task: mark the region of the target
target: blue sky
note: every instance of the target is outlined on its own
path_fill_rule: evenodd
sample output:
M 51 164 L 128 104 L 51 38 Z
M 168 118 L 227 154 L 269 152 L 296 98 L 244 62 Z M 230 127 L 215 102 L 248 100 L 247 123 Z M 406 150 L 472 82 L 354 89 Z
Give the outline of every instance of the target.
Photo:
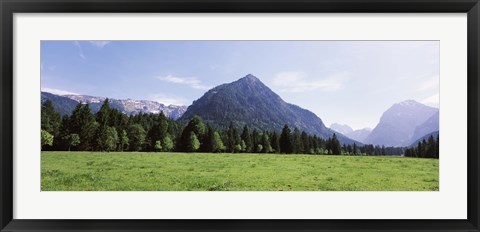
M 333 122 L 349 125 L 355 129 L 367 127 L 373 128 L 378 122 L 383 112 L 393 104 L 409 99 L 438 107 L 439 95 L 439 41 L 434 41 L 41 41 L 41 85 L 43 91 L 61 94 L 79 94 L 124 99 L 153 100 L 167 104 L 176 104 L 189 105 L 209 89 L 218 85 L 234 81 L 250 73 L 256 76 L 286 101 L 310 110 L 317 114 L 328 127 Z

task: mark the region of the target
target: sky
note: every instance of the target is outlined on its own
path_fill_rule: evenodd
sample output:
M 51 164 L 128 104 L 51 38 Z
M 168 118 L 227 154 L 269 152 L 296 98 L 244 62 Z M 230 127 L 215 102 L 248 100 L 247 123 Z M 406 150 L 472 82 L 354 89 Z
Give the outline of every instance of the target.
M 254 75 L 286 101 L 314 112 L 328 127 L 333 123 L 347 124 L 354 129 L 374 128 L 379 121 L 382 113 L 395 103 L 410 99 L 438 108 L 439 100 L 439 41 L 41 41 L 41 87 L 43 91 L 59 94 L 78 94 L 123 99 L 152 100 L 166 104 L 189 105 L 204 94 L 209 89 L 221 84 L 231 82 L 250 74 Z

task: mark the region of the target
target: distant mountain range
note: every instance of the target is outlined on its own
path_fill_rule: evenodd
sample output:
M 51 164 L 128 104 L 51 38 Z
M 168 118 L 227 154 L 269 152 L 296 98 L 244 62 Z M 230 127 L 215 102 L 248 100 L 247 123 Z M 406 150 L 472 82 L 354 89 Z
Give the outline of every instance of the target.
M 346 125 L 341 125 L 337 123 L 333 123 L 330 127 L 330 129 L 331 129 L 340 133 L 341 133 L 351 139 L 364 143 L 365 140 L 371 132 L 372 131 L 370 128 L 366 128 L 355 130 L 353 130 L 350 126 Z
M 408 100 L 395 104 L 383 113 L 377 126 L 372 130 L 368 128 L 354 130 L 347 125 L 333 124 L 328 129 L 319 117 L 310 111 L 284 101 L 280 97 L 253 75 L 250 74 L 238 80 L 230 83 L 220 85 L 209 90 L 201 97 L 188 106 L 165 105 L 154 101 L 126 99 L 122 100 L 109 98 L 111 107 L 117 109 L 125 114 L 154 113 L 164 112 L 167 116 L 175 120 L 186 122 L 195 115 L 199 115 L 205 121 L 215 126 L 224 128 L 233 123 L 239 130 L 246 124 L 252 129 L 274 131 L 280 132 L 286 123 L 291 129 L 297 128 L 310 134 L 314 134 L 326 140 L 335 133 L 342 144 L 369 144 L 400 147 L 401 146 L 408 146 L 429 134 L 439 132 L 439 112 L 437 108 L 427 106 L 412 100 Z M 56 95 L 42 91 L 41 96 L 42 101 L 51 100 L 55 109 L 62 115 L 69 115 L 78 103 L 89 103 L 93 112 L 97 112 L 106 98 L 83 95 Z
M 369 144 L 400 147 L 401 146 L 409 146 L 415 144 L 431 135 L 437 136 L 439 129 L 439 112 L 437 108 L 430 107 L 412 100 L 407 100 L 394 105 L 384 112 L 377 126 L 372 131 L 370 128 L 366 128 L 354 131 L 350 126 L 333 123 L 330 128 L 350 138 L 365 144 Z
M 314 134 L 320 137 L 325 138 L 331 137 L 335 132 L 325 127 L 321 119 L 312 112 L 295 105 L 283 101 L 280 97 L 253 75 L 250 74 L 231 83 L 220 85 L 209 90 L 200 98 L 193 102 L 179 120 L 183 121 L 187 121 L 195 115 L 199 115 L 205 121 L 221 127 L 227 127 L 232 121 L 238 129 L 245 125 L 258 130 L 272 130 L 280 132 L 286 123 L 292 129 L 297 128 L 310 134 Z M 337 133 L 339 141 L 347 144 L 360 143 Z
M 413 100 L 408 100 L 395 104 L 382 114 L 380 121 L 364 141 L 365 143 L 370 144 L 390 146 L 407 146 L 417 139 L 433 131 L 438 131 L 439 124 L 438 123 L 438 109 L 424 105 Z
M 161 111 L 167 116 L 176 120 L 186 111 L 187 106 L 166 105 L 154 101 L 125 99 L 121 100 L 117 99 L 109 98 L 110 106 L 128 115 L 141 113 L 160 113 Z M 78 103 L 82 103 L 84 104 L 89 103 L 93 112 L 97 112 L 106 98 L 104 97 L 99 97 L 83 95 L 57 95 L 46 92 L 41 92 L 41 101 L 51 100 L 56 111 L 58 111 L 61 115 L 70 114 Z

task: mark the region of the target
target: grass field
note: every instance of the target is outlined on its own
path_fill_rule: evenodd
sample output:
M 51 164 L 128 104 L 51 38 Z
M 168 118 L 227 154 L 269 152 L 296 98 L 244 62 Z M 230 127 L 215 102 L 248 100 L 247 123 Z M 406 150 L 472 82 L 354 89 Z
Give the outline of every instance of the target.
M 303 190 L 332 191 L 345 191 L 366 190 L 371 191 L 394 190 L 436 191 L 439 187 L 439 177 L 438 160 L 397 157 L 337 156 L 309 155 L 249 154 L 164 153 L 76 152 L 42 152 L 41 163 L 41 187 L 43 191 L 162 191 L 167 190 L 184 191 L 188 190 L 201 191 L 299 191 Z

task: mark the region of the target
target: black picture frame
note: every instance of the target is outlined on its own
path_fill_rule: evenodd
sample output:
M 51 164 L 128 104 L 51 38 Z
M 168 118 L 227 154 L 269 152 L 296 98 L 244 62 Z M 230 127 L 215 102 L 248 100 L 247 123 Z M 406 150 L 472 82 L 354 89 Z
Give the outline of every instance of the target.
M 478 122 L 479 102 L 479 24 L 480 6 L 478 0 L 314 0 L 148 0 L 86 0 L 82 1 L 50 0 L 0 0 L 1 20 L 1 54 L 0 61 L 1 79 L 0 108 L 1 112 L 0 121 L 0 227 L 1 231 L 214 231 L 367 231 L 480 231 L 479 198 L 479 140 L 478 136 L 480 129 Z M 13 219 L 13 169 L 12 165 L 13 155 L 13 99 L 13 13 L 84 13 L 151 13 L 155 12 L 182 13 L 202 12 L 207 13 L 313 13 L 350 13 L 399 13 L 420 12 L 435 13 L 458 12 L 468 13 L 468 171 L 468 220 L 462 220 L 261 220 L 25 220 Z

